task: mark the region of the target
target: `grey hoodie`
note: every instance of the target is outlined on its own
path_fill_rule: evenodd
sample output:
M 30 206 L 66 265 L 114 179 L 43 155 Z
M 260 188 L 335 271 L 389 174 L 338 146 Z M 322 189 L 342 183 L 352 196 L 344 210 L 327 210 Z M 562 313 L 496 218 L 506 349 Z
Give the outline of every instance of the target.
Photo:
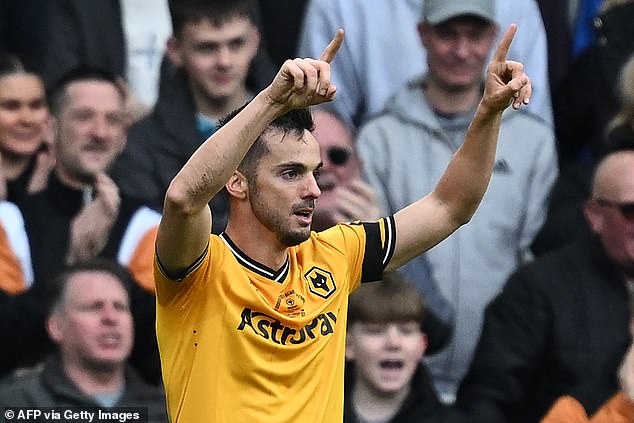
M 467 369 L 481 329 L 484 307 L 499 291 L 510 273 L 521 263 L 531 258 L 529 246 L 544 220 L 549 192 L 558 172 L 554 136 L 551 127 L 524 111 L 507 110 L 503 115 L 493 175 L 483 201 L 470 222 L 425 254 L 441 292 L 455 310 L 454 338 L 445 350 L 427 359 L 435 384 L 442 396 L 451 398 Z M 424 97 L 422 80 L 415 80 L 403 88 L 388 104 L 385 111 L 362 127 L 358 137 L 358 146 L 367 180 L 374 186 L 385 213 L 392 214 L 432 191 L 464 137 L 472 115 L 451 120 L 444 119 L 445 130 Z

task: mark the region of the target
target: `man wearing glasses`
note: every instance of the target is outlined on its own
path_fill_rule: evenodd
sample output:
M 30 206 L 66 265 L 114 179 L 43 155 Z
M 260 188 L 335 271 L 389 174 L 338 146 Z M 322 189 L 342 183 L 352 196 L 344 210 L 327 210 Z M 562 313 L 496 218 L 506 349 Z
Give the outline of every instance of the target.
M 616 377 L 618 367 L 630 343 L 628 290 L 634 283 L 634 149 L 625 149 L 609 154 L 600 161 L 593 176 L 589 199 L 585 202 L 584 211 L 589 230 L 580 227 L 575 240 L 521 268 L 510 277 L 502 292 L 487 309 L 482 333 L 472 365 L 458 392 L 457 405 L 467 409 L 474 422 L 490 423 L 511 421 L 519 423 L 539 421 L 556 399 L 563 395 L 571 395 L 582 405 L 589 417 L 618 389 Z
M 321 148 L 321 159 L 324 165 L 320 170 L 319 186 L 321 191 L 313 221 L 313 229 L 319 231 L 326 229 L 340 222 L 365 221 L 375 221 L 381 216 L 380 209 L 373 188 L 361 178 L 361 164 L 355 149 L 352 131 L 337 115 L 326 109 L 316 109 L 313 113 L 313 120 L 315 124 L 314 134 Z

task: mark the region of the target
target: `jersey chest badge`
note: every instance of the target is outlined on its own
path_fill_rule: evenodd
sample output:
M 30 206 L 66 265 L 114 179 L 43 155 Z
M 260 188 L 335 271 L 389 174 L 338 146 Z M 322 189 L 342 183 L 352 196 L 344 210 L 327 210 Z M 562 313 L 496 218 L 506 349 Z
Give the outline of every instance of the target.
M 310 292 L 325 299 L 330 297 L 337 289 L 335 282 L 331 273 L 318 267 L 313 267 L 303 275 L 308 284 Z

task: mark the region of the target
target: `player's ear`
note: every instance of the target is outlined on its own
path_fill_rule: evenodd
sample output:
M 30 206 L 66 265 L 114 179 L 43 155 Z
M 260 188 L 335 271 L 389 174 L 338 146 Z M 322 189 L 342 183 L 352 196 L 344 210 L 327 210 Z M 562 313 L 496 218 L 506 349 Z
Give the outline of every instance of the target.
M 226 190 L 232 196 L 241 199 L 247 198 L 248 192 L 248 182 L 245 176 L 241 171 L 235 170 L 229 180 L 225 186 Z

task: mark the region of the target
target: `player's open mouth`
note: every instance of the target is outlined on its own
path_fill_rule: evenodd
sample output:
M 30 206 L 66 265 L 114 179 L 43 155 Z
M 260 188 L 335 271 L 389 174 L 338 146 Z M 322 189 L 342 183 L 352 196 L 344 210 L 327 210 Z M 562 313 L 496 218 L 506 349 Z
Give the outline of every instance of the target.
M 297 211 L 293 214 L 300 216 L 300 217 L 309 218 L 311 217 L 313 213 L 313 209 L 302 209 Z
M 312 222 L 312 217 L 314 209 L 301 209 L 294 212 L 294 215 L 298 217 L 302 225 L 310 225 Z

